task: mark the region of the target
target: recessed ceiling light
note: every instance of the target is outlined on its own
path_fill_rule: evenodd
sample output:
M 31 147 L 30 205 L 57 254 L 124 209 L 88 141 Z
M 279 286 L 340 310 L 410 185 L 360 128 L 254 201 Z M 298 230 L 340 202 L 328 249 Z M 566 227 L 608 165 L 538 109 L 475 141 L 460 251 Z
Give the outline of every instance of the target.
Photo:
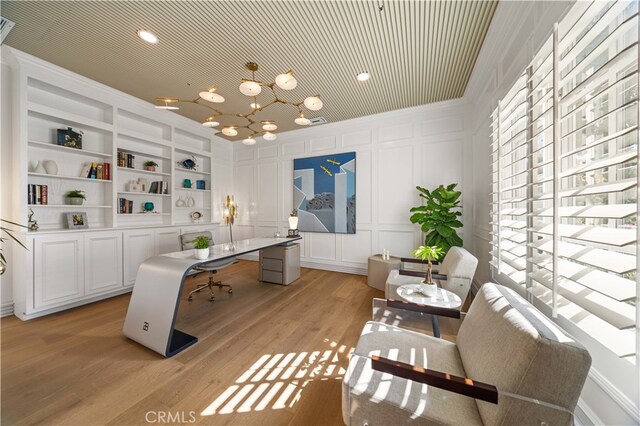
M 362 81 L 366 81 L 370 79 L 370 74 L 367 72 L 359 72 L 361 73 L 357 74 L 357 80 Z
M 150 32 L 145 30 L 138 30 L 137 33 L 140 38 L 149 43 L 153 44 L 157 44 L 159 40 L 157 36 Z

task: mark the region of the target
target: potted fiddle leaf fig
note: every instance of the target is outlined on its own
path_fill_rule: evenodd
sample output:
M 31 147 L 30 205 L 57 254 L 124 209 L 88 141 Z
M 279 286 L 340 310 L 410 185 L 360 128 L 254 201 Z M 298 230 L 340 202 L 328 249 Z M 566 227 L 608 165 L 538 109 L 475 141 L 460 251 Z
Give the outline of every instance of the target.
M 208 259 L 210 250 L 209 249 L 209 237 L 201 235 L 201 236 L 196 237 L 193 241 L 195 252 L 195 257 L 200 260 Z
M 67 192 L 66 197 L 68 198 L 69 204 L 74 205 L 81 205 L 83 204 L 83 200 L 86 200 L 86 196 L 84 191 L 80 190 L 71 190 Z
M 428 296 L 435 296 L 437 291 L 437 287 L 432 278 L 432 261 L 437 260 L 443 255 L 443 249 L 437 246 L 424 246 L 420 245 L 416 250 L 412 251 L 415 257 L 421 259 L 422 261 L 427 260 L 427 268 L 425 278 L 421 283 L 421 291 Z
M 420 192 L 419 196 L 425 200 L 425 204 L 409 209 L 413 213 L 410 218 L 411 223 L 416 223 L 421 225 L 421 229 L 425 236 L 424 246 L 436 246 L 442 249 L 444 256 L 452 246 L 462 246 L 463 242 L 457 233 L 456 229 L 464 225 L 457 219 L 463 214 L 459 211 L 461 192 L 455 190 L 457 184 L 451 184 L 446 187 L 442 185 L 432 191 L 426 189 L 419 186 L 415 188 Z

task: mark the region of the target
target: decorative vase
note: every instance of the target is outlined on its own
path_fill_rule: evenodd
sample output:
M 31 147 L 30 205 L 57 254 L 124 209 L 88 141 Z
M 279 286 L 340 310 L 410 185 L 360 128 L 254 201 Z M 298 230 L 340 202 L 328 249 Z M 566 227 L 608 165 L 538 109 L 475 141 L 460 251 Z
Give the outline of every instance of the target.
M 33 171 L 36 173 L 45 174 L 47 173 L 42 161 L 38 161 L 37 165 L 36 166 Z
M 146 202 L 143 204 L 143 208 L 145 212 L 152 212 L 154 209 L 154 204 L 151 202 Z
M 82 205 L 84 200 L 82 199 L 84 198 L 74 197 L 68 197 L 69 204 L 72 205 Z
M 289 228 L 293 230 L 298 229 L 298 224 L 299 218 L 296 216 L 291 216 L 288 218 L 289 224 Z
M 204 260 L 208 258 L 209 256 L 209 252 L 210 252 L 209 248 L 204 248 L 206 249 L 194 249 L 195 253 L 195 257 L 199 260 Z
M 41 162 L 47 174 L 53 175 L 57 175 L 58 173 L 58 167 L 56 162 L 52 160 L 45 160 Z
M 425 296 L 430 297 L 436 296 L 437 292 L 437 285 L 432 283 L 432 284 L 425 283 L 424 281 L 421 281 L 420 285 L 421 291 Z

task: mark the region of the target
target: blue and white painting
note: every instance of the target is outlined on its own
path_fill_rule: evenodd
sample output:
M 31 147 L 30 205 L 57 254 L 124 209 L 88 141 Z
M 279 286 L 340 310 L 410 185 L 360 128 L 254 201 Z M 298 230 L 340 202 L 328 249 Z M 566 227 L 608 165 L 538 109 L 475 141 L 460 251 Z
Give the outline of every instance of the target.
M 345 153 L 298 159 L 294 159 L 293 190 L 294 207 L 298 210 L 299 221 L 298 226 L 299 231 L 308 232 L 339 233 L 356 234 L 356 186 L 355 182 L 356 172 L 355 164 L 356 158 L 355 152 Z

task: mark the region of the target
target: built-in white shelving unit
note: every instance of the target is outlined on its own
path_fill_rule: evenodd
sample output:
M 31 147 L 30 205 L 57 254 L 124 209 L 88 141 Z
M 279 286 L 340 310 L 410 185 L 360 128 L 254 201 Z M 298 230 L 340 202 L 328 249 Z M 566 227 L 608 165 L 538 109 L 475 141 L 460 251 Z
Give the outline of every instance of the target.
M 196 230 L 211 230 L 216 239 L 219 224 L 213 221 L 214 200 L 212 188 L 215 178 L 212 172 L 213 147 L 227 154 L 230 150 L 228 143 L 214 137 L 210 129 L 166 111 L 155 109 L 152 105 L 7 47 L 2 46 L 3 56 L 10 64 L 12 81 L 13 163 L 17 166 L 10 186 L 18 189 L 9 219 L 25 223 L 31 211 L 39 226 L 39 231 L 20 231 L 29 251 L 15 253 L 14 292 L 15 314 L 24 320 L 130 291 L 134 283 L 139 265 L 150 256 L 180 250 L 179 234 Z M 57 145 L 57 130 L 69 128 L 82 133 L 82 148 Z M 73 212 L 86 213 L 89 229 L 68 229 L 67 214 Z M 66 193 L 71 190 L 84 190 L 87 200 L 81 205 L 69 204 Z M 86 167 L 102 163 L 103 179 L 87 178 Z M 196 170 L 187 170 L 178 163 L 191 158 L 197 165 Z M 40 200 L 30 200 L 29 189 L 39 188 Z M 121 198 L 129 201 L 127 213 L 121 212 Z M 144 162 L 156 162 L 156 170 L 145 170 Z M 123 164 L 118 162 L 123 154 L 132 160 Z M 47 202 L 43 204 L 42 191 L 46 186 Z M 150 193 L 158 185 L 164 193 Z M 107 163 L 111 176 L 103 176 Z M 198 190 L 198 180 L 205 189 Z

